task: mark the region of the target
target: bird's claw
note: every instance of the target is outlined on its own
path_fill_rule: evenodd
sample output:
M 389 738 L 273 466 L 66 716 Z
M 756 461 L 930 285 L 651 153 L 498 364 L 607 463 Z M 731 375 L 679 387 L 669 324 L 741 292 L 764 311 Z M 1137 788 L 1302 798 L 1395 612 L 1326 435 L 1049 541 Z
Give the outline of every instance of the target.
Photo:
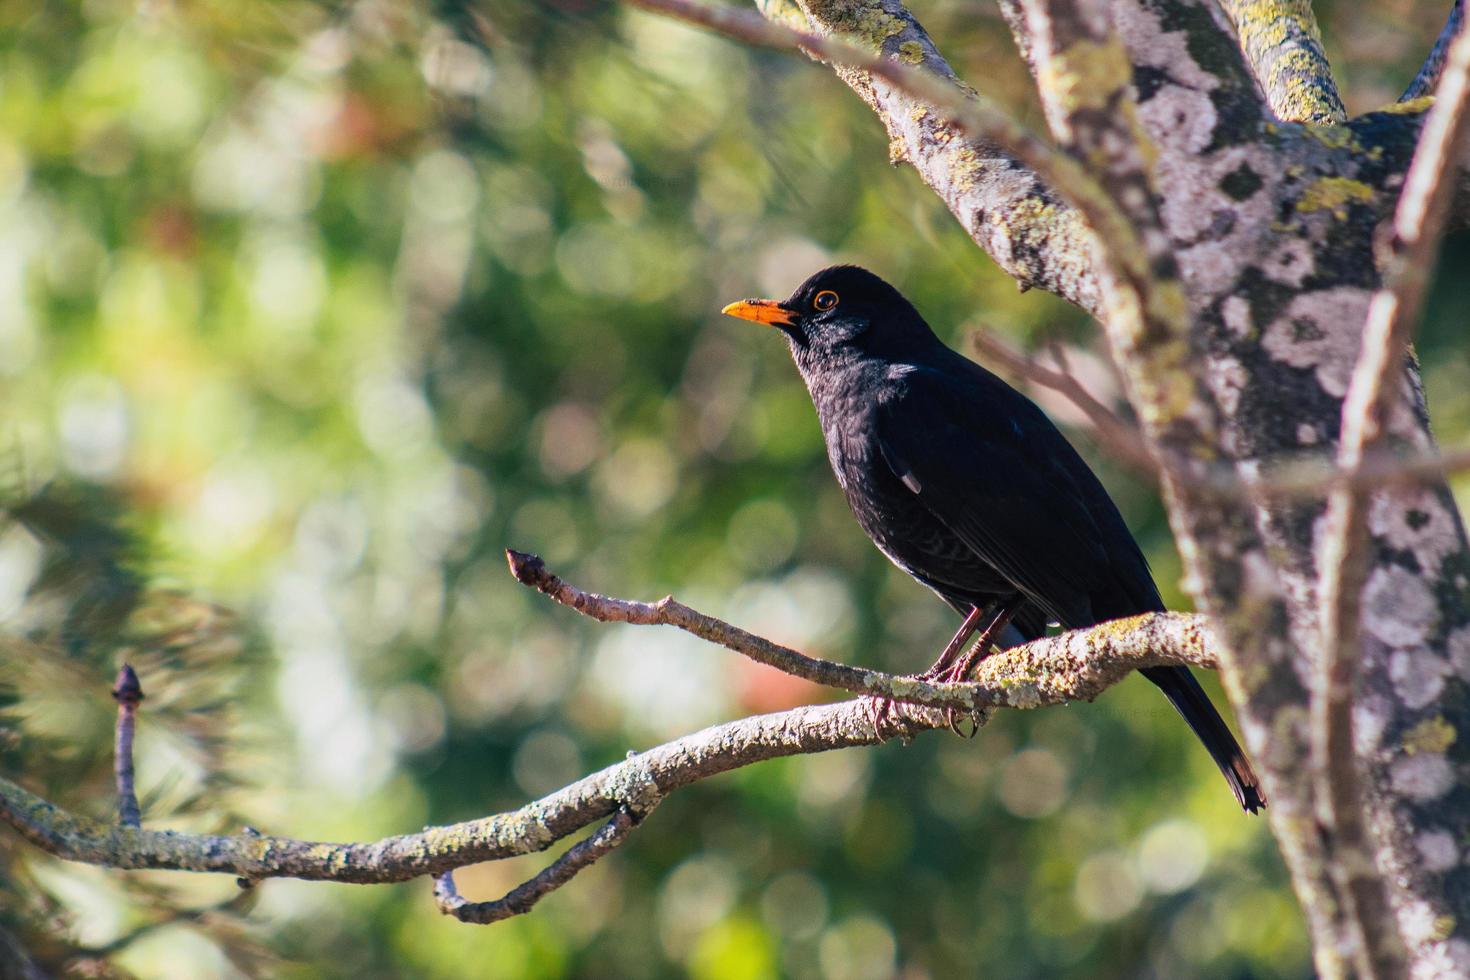
M 875 734 L 880 742 L 885 742 L 894 737 L 898 737 L 907 742 L 913 734 L 908 718 L 903 714 L 903 705 L 891 698 L 874 694 L 866 698 L 871 722 Z

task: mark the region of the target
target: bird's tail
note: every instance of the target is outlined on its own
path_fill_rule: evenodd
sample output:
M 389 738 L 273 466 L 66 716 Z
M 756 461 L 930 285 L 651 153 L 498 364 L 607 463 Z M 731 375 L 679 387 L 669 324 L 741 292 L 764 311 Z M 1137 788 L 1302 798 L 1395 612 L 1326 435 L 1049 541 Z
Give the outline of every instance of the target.
M 1254 813 L 1265 807 L 1267 802 L 1258 778 L 1242 749 L 1198 682 L 1187 667 L 1158 667 L 1140 671 L 1143 675 L 1160 688 L 1206 748 L 1223 774 L 1238 802 L 1247 812 Z

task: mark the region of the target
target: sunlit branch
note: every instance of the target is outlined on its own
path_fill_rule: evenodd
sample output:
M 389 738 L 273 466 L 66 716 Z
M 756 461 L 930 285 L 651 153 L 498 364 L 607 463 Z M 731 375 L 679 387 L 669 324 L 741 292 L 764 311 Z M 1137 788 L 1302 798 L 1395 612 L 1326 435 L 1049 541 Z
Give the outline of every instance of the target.
M 957 84 L 888 56 L 859 48 L 838 38 L 800 31 L 771 22 L 754 13 L 729 6 L 703 3 L 698 0 L 626 0 L 628 4 L 704 27 L 747 44 L 781 50 L 802 49 L 829 63 L 870 73 L 932 106 L 934 111 L 969 139 L 994 142 L 1032 170 L 1038 177 L 1077 208 L 1101 243 L 1110 263 L 1127 263 L 1144 252 L 1133 227 L 1105 191 L 1080 163 L 1054 149 L 1009 116 L 971 91 L 962 90 Z
M 1236 27 L 1242 50 L 1274 114 L 1283 121 L 1330 125 L 1345 122 L 1346 112 L 1329 63 L 1323 50 L 1320 32 L 1310 0 L 1220 0 Z
M 537 852 L 597 822 L 626 812 L 504 900 L 510 908 L 549 891 L 620 842 L 635 823 L 674 790 L 724 772 L 769 759 L 880 743 L 887 735 L 875 730 L 868 698 L 810 706 L 723 723 L 634 755 L 516 810 L 466 822 L 369 842 L 325 843 L 248 832 L 231 836 L 194 834 L 103 824 L 64 810 L 8 780 L 0 779 L 0 819 L 41 849 L 63 859 L 122 869 L 167 869 L 230 874 L 250 882 L 277 877 L 357 883 L 386 883 L 448 872 L 470 864 Z M 1208 629 L 1202 617 L 1161 612 L 1052 636 L 1000 652 L 981 662 L 972 683 L 930 686 L 874 672 L 859 673 L 858 689 L 969 711 L 981 724 L 995 707 L 1029 708 L 1092 699 L 1139 668 L 1176 664 L 1210 667 L 1215 663 Z M 561 582 L 530 556 L 521 556 L 519 576 L 570 607 L 602 621 L 673 625 L 809 680 L 827 676 L 825 663 L 789 651 L 791 658 L 770 658 L 769 651 L 786 649 L 674 602 L 650 604 L 595 595 Z M 910 704 L 901 716 L 908 735 L 949 725 L 944 709 Z M 441 900 L 454 904 L 450 891 L 441 883 Z
M 585 840 L 576 844 L 543 871 L 497 900 L 482 902 L 469 902 L 460 895 L 454 883 L 452 871 L 446 871 L 435 879 L 434 896 L 440 911 L 465 923 L 476 924 L 490 924 L 529 912 L 540 900 L 569 882 L 580 872 L 608 854 L 626 840 L 642 819 L 625 808 L 617 811 L 609 821 Z
M 1400 971 L 1405 951 L 1388 906 L 1387 887 L 1372 859 L 1374 848 L 1363 810 L 1363 779 L 1353 741 L 1353 710 L 1363 649 L 1360 636 L 1361 596 L 1370 566 L 1367 502 L 1361 489 L 1349 485 L 1335 490 L 1330 499 L 1320 557 L 1321 649 L 1316 689 L 1311 708 L 1318 804 L 1324 825 L 1331 829 L 1346 858 L 1335 863 L 1344 899 L 1357 903 L 1362 947 L 1358 970 L 1365 976 L 1391 976 Z M 1408 340 L 1419 318 L 1453 191 L 1452 175 L 1470 129 L 1470 33 L 1463 32 L 1453 44 L 1396 210 L 1383 284 L 1370 303 L 1361 349 L 1344 402 L 1337 464 L 1345 470 L 1360 464 L 1367 453 L 1386 443 L 1389 417 L 1399 401 Z

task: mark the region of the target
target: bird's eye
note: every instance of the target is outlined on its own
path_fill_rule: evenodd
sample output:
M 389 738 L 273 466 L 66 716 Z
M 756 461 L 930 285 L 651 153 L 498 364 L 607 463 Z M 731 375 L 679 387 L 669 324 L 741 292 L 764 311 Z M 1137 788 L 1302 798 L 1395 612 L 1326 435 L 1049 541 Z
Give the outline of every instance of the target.
M 813 304 L 816 309 L 820 311 L 830 310 L 837 305 L 839 298 L 835 292 L 830 290 L 823 290 L 814 297 Z

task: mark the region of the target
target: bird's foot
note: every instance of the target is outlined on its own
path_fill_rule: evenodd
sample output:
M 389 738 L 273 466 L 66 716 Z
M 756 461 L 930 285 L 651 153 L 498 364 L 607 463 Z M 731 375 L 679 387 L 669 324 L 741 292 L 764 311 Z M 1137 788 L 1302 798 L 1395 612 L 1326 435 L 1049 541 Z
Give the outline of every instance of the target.
M 960 683 L 969 680 L 971 672 L 979 663 L 995 651 L 994 645 L 1021 606 L 1020 600 L 1013 599 L 997 608 L 992 620 L 985 628 L 975 642 L 963 656 L 956 656 L 953 661 L 942 669 L 936 680 L 952 683 Z M 956 709 L 946 709 L 946 718 L 951 731 L 964 738 L 974 738 L 982 724 L 979 712 L 973 712 L 969 715 L 972 725 L 970 732 L 966 734 L 959 729 Z M 941 665 L 937 663 L 933 669 L 938 669 Z
M 913 733 L 909 718 L 905 715 L 903 705 L 891 698 L 875 695 L 866 698 L 870 719 L 876 736 L 880 742 L 885 742 L 894 737 L 899 737 L 906 742 L 911 738 Z
M 981 727 L 978 711 L 963 712 L 954 708 L 945 708 L 945 717 L 947 726 L 951 732 L 962 738 L 973 739 Z M 927 672 L 923 679 L 937 683 L 959 683 L 967 680 L 965 664 L 955 663 L 941 669 Z M 971 723 L 968 733 L 960 726 L 966 718 Z M 934 676 L 926 676 L 930 672 Z

